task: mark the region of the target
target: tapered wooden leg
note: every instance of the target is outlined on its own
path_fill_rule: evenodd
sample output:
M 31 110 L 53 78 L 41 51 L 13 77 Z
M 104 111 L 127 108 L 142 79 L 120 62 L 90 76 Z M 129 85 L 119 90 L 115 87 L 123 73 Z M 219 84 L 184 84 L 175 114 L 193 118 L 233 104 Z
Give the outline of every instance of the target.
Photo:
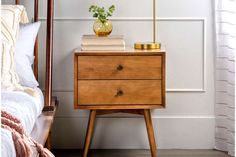
M 87 157 L 88 152 L 90 145 L 93 134 L 94 127 L 96 116 L 96 110 L 91 110 L 90 113 L 89 119 L 88 123 L 86 136 L 85 140 L 84 147 L 83 157 Z
M 152 157 L 157 157 L 157 149 L 155 139 L 154 131 L 152 123 L 151 112 L 150 114 L 150 109 L 144 109 L 144 116 L 147 130 L 149 141 L 151 151 Z
M 45 144 L 47 149 L 50 150 L 51 150 L 51 131 L 50 131 L 48 136 L 47 139 L 46 144 Z

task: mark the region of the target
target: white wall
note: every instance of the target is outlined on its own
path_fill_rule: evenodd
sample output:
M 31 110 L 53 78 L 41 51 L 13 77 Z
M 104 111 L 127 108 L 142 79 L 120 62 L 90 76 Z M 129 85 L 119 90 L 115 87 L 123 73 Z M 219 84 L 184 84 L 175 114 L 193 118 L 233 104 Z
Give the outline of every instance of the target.
M 152 110 L 153 121 L 156 133 L 158 148 L 205 149 L 213 148 L 214 144 L 214 83 L 213 48 L 212 0 L 157 0 L 157 39 L 166 47 L 167 63 L 167 105 L 166 109 L 156 110 Z M 56 148 L 82 148 L 85 135 L 88 117 L 88 111 L 78 110 L 73 110 L 73 50 L 80 45 L 81 35 L 92 33 L 92 27 L 93 21 L 87 10 L 90 4 L 98 3 L 107 6 L 111 4 L 115 4 L 117 8 L 113 18 L 114 29 L 113 34 L 121 34 L 125 35 L 126 43 L 130 45 L 137 41 L 148 41 L 152 40 L 152 0 L 65 0 L 55 0 L 54 62 L 54 94 L 58 96 L 60 102 L 60 106 L 56 116 L 55 123 L 53 129 L 53 146 Z M 144 120 L 140 117 L 126 114 L 117 114 L 98 118 L 92 148 L 149 148 L 148 143 Z M 45 19 L 46 1 L 42 1 L 40 5 L 40 15 L 42 22 L 42 28 L 40 32 L 40 52 L 44 52 L 45 38 Z M 43 88 L 43 84 L 44 70 L 40 70 L 40 82 Z M 44 54 L 41 55 L 40 69 L 44 69 Z M 32 2 L 25 0 L 23 1 L 27 8 L 32 7 Z M 28 12 L 32 12 L 31 8 Z

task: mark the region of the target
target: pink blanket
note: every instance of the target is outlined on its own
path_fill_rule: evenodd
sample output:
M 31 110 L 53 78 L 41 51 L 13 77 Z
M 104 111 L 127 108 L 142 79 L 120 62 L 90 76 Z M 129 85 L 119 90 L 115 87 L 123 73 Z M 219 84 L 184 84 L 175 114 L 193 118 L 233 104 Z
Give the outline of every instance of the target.
M 15 117 L 4 111 L 1 111 L 1 128 L 3 128 L 9 130 L 12 134 L 13 139 L 16 151 L 16 156 L 19 157 L 31 157 L 33 153 L 33 148 L 36 148 L 37 152 L 39 153 L 40 157 L 54 157 L 54 156 L 48 149 L 44 148 L 43 147 L 42 145 L 38 143 L 26 134 L 22 125 L 20 121 Z

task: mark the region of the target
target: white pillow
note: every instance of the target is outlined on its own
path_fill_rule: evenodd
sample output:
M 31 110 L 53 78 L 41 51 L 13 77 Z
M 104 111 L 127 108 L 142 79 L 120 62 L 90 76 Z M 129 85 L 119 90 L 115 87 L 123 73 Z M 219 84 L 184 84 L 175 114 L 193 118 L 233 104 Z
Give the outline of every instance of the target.
M 19 24 L 20 22 L 24 23 L 28 22 L 28 19 L 26 14 L 25 9 L 23 6 L 13 5 L 2 5 L 1 8 L 1 40 L 2 44 L 1 59 L 1 89 L 8 90 L 24 90 L 26 89 L 19 84 L 19 79 L 17 74 L 15 71 L 15 63 L 14 59 L 15 45 L 15 41 L 16 41 L 19 29 Z
M 34 62 L 34 48 L 36 37 L 37 36 L 40 25 L 40 22 L 36 22 L 34 23 L 20 25 L 20 29 L 18 38 L 16 42 L 15 60 L 16 64 L 16 71 L 18 75 L 20 80 L 20 84 L 24 86 L 34 88 L 38 86 L 40 86 L 35 78 L 32 66 Z

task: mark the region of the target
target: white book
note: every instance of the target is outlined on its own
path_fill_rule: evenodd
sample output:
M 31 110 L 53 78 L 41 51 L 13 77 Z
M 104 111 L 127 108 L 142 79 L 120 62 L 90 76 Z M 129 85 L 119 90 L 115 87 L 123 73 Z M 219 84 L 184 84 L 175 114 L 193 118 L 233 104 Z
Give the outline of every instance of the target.
M 111 35 L 103 37 L 99 37 L 95 35 L 83 35 L 82 39 L 83 38 L 90 39 L 124 39 L 124 36 L 122 35 Z
M 97 45 L 90 46 L 82 45 L 81 48 L 82 51 L 121 51 L 125 50 L 125 46 L 112 46 L 108 45 L 104 46 L 95 46 Z
M 82 40 L 82 45 L 121 45 L 125 46 L 125 42 L 123 36 L 121 35 L 113 35 L 105 37 L 98 37 L 94 35 L 83 35 Z

